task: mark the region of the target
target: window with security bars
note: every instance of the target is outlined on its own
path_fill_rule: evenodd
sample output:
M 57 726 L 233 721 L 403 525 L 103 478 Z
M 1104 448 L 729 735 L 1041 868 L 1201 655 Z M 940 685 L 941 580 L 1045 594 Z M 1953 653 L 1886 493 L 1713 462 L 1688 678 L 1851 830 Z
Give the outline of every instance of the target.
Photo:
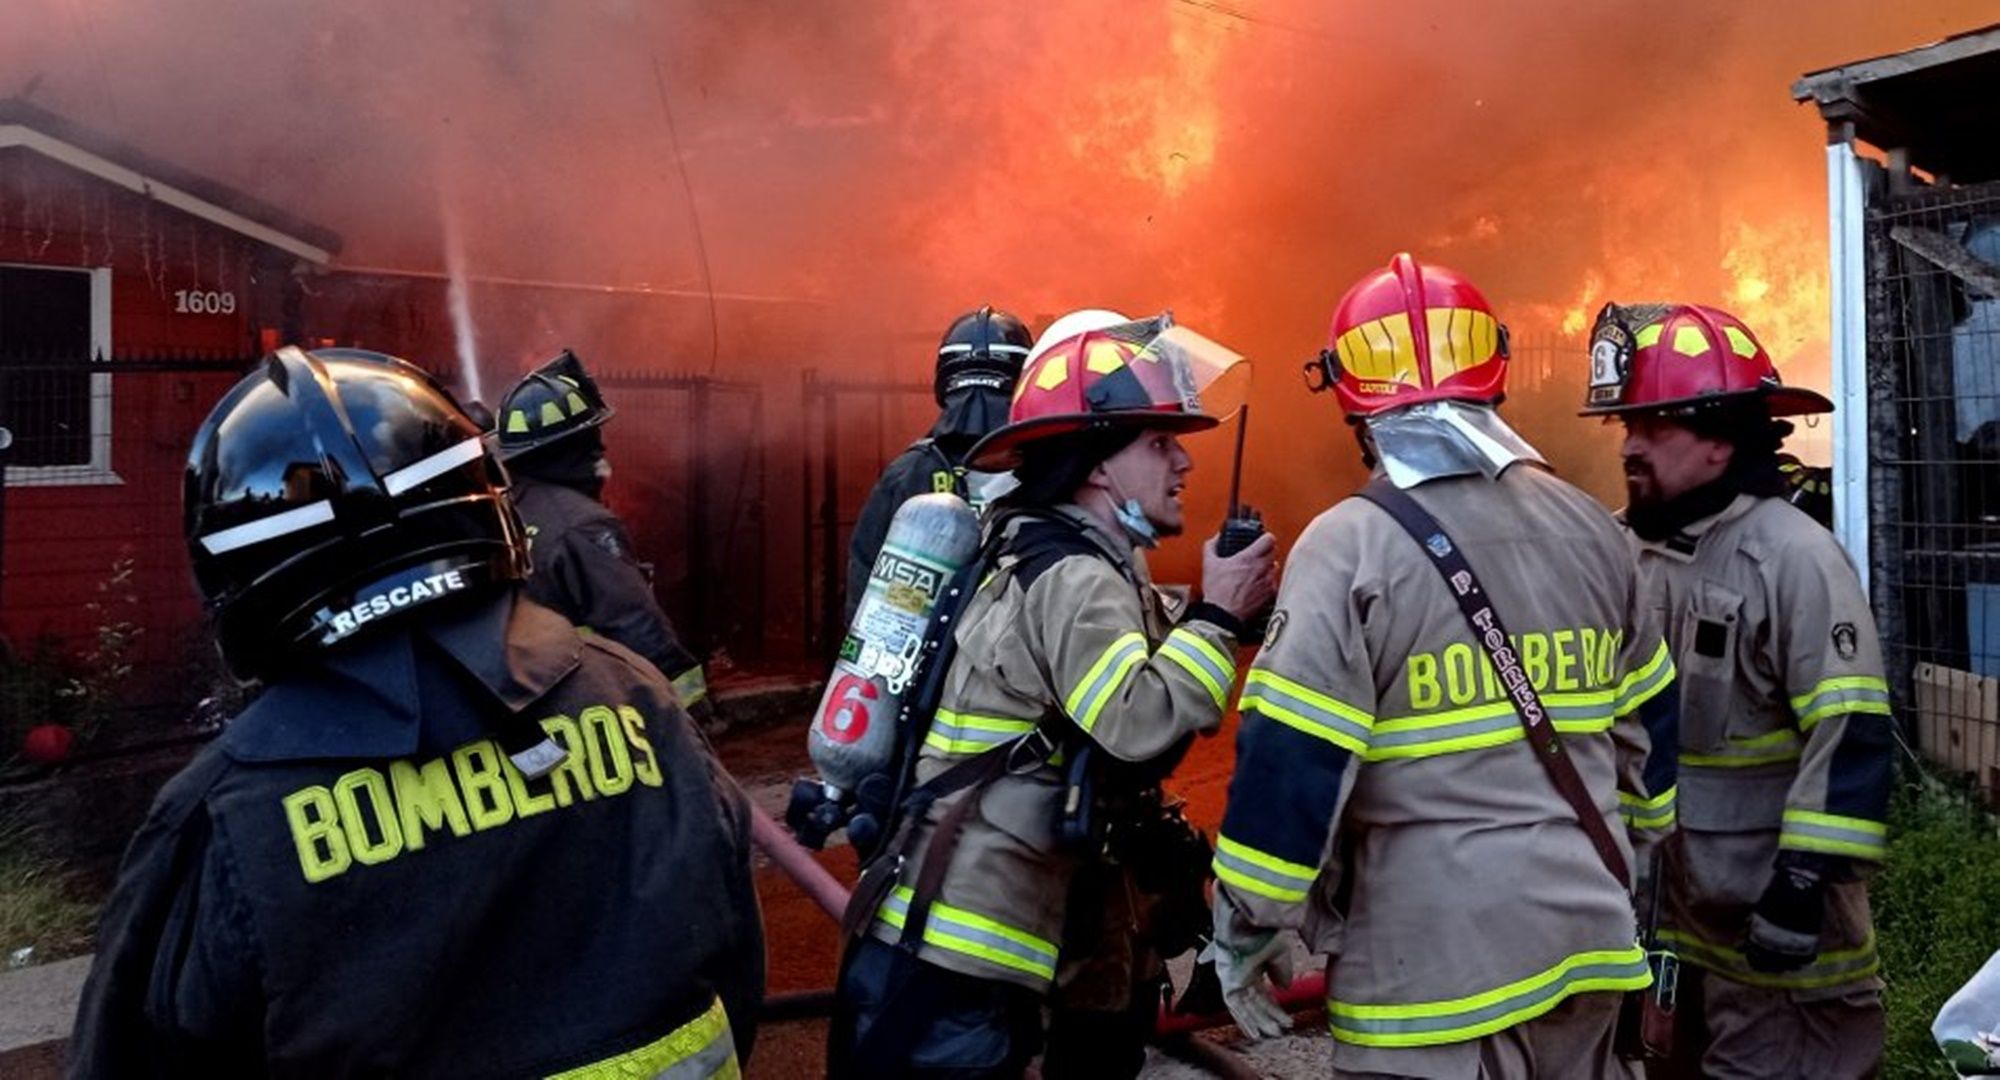
M 2000 182 L 1882 197 L 1869 214 L 1867 303 L 1871 412 L 1871 560 L 1889 675 L 1900 688 L 1922 752 L 1951 771 L 1969 774 L 1992 796 L 2000 794 Z
M 97 388 L 93 380 L 93 273 L 84 269 L 0 266 L 0 422 L 13 436 L 6 458 L 9 468 L 57 466 L 90 467 L 94 462 L 93 395 Z

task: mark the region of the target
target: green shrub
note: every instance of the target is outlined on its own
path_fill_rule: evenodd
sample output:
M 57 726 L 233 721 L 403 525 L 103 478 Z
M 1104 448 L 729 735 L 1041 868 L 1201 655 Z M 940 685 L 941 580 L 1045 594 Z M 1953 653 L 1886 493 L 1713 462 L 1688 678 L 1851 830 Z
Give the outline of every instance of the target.
M 1885 977 L 1888 1033 L 1885 1078 L 1952 1077 L 1928 1030 L 1940 1007 L 2000 946 L 2000 834 L 1992 817 L 1962 788 L 1912 768 L 1892 807 L 1889 855 L 1886 864 L 1871 886 Z

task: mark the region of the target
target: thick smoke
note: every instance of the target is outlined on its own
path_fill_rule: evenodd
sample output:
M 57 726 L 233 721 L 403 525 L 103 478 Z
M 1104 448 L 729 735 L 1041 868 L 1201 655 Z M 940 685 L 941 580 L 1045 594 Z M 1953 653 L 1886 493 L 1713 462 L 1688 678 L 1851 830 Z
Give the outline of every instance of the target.
M 1082 306 L 1164 309 L 1261 361 L 1249 487 L 1291 536 L 1358 476 L 1353 448 L 1328 399 L 1308 400 L 1294 381 L 1298 363 L 1321 347 L 1332 303 L 1352 279 L 1406 247 L 1472 274 L 1524 340 L 1580 330 L 1605 299 L 1693 298 L 1737 309 L 1800 382 L 1825 386 L 1826 330 L 1822 126 L 1787 90 L 1800 72 L 1916 45 L 1993 19 L 1991 1 L 1773 3 L 1347 4 L 1208 0 L 1131 3 L 737 2 L 454 3 L 77 2 L 17 6 L 0 41 L 1 88 L 342 232 L 344 265 L 442 270 L 441 192 L 449 194 L 475 274 L 824 301 L 824 348 L 853 373 L 917 378 L 930 362 L 926 343 L 956 311 L 988 299 L 1034 317 Z M 1517 403 L 1558 462 L 1583 475 L 1610 450 L 1595 428 L 1566 418 L 1581 377 L 1567 359 Z M 816 358 L 749 356 L 723 327 L 712 348 L 626 362 L 775 369 Z M 570 332 L 558 312 L 522 340 L 481 337 L 506 370 Z M 1227 439 L 1197 451 L 1219 490 Z

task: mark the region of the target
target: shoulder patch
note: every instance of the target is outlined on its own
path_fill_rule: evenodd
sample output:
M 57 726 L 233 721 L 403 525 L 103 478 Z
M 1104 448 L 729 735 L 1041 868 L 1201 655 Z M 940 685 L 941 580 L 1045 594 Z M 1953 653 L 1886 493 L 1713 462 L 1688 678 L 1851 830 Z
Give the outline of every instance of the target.
M 1841 622 L 1834 625 L 1831 632 L 1832 643 L 1836 653 L 1842 660 L 1853 660 L 1857 651 L 1857 630 L 1852 622 Z
M 1037 578 L 1067 558 L 1078 555 L 1102 556 L 1100 550 L 1076 528 L 1061 523 L 1034 521 L 1023 525 L 1008 546 L 1007 552 L 1017 557 L 1013 574 L 1023 590 L 1029 589 Z
M 1277 643 L 1288 621 L 1288 612 L 1283 609 L 1277 609 L 1270 617 L 1262 642 L 1263 647 L 1267 649 L 1274 647 Z

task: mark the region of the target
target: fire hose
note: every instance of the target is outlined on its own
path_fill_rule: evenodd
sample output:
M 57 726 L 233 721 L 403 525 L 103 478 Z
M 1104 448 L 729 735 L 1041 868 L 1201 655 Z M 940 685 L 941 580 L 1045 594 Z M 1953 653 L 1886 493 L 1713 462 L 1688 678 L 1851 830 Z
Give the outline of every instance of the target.
M 765 855 L 824 912 L 837 923 L 841 921 L 851 892 L 820 864 L 793 837 L 760 808 L 752 806 L 752 838 Z M 1204 1014 L 1177 1013 L 1163 1005 L 1155 1029 L 1160 1036 L 1177 1036 L 1234 1022 L 1226 1013 Z M 1295 1012 L 1318 1007 L 1324 998 L 1324 973 L 1312 972 L 1297 977 L 1276 998 L 1285 1010 Z M 792 1016 L 802 1011 L 804 1004 L 832 998 L 825 991 L 811 991 L 800 994 L 784 995 L 767 1002 L 767 1010 L 776 1005 L 778 1011 Z

